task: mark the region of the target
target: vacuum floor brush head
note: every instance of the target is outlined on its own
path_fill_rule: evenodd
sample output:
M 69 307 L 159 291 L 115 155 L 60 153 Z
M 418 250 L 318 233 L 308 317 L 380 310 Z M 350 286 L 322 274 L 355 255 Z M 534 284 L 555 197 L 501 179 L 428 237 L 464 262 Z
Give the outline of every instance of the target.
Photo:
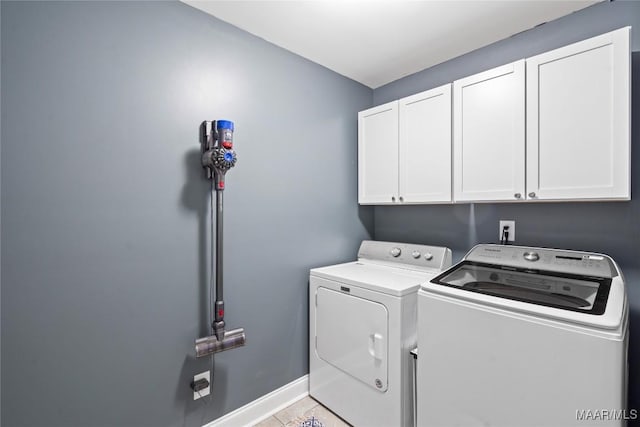
M 214 335 L 198 339 L 195 346 L 196 353 L 196 357 L 203 357 L 215 353 L 228 350 L 239 347 L 244 346 L 246 342 L 246 336 L 243 328 L 238 328 L 230 331 L 225 331 L 223 340 L 220 340 Z

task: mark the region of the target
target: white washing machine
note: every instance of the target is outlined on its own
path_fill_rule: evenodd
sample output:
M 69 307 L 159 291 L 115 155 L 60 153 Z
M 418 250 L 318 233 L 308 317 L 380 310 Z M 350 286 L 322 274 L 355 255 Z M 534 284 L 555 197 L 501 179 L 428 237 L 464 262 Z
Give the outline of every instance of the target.
M 626 412 L 627 392 L 628 305 L 623 277 L 615 262 L 607 256 L 593 253 L 516 246 L 478 245 L 471 250 L 462 261 L 421 287 L 418 298 L 417 422 L 418 426 L 491 426 L 496 427 L 537 426 L 622 426 L 632 414 Z
M 357 261 L 310 270 L 310 368 L 309 379 L 311 396 L 354 426 L 413 426 L 412 385 L 412 359 L 409 352 L 416 346 L 417 294 L 420 285 L 451 265 L 451 252 L 448 248 L 385 242 L 363 241 L 359 249 Z

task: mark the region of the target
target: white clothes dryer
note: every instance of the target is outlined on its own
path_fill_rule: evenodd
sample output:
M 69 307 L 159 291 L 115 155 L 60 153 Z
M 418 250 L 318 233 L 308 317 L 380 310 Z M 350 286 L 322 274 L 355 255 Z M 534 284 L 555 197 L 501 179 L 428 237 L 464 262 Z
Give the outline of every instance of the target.
M 448 248 L 387 242 L 363 241 L 359 249 L 357 261 L 310 270 L 310 371 L 309 375 L 310 395 L 354 426 L 413 426 L 412 371 L 412 359 L 409 352 L 416 346 L 417 292 L 421 283 L 429 280 L 451 265 L 451 252 Z
M 596 425 L 601 426 L 623 426 L 631 414 L 626 412 L 627 396 L 628 308 L 624 279 L 616 263 L 606 255 L 565 250 L 495 245 L 478 245 L 471 250 L 461 262 L 422 286 L 418 294 L 417 420 L 418 426 L 481 426 L 504 427 L 527 426 L 544 427 Z

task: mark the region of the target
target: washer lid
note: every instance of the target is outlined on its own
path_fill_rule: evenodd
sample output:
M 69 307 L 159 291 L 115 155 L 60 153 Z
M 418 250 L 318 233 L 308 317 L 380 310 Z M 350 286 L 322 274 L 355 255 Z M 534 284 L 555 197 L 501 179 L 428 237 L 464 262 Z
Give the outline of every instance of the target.
M 313 269 L 310 270 L 310 275 L 324 278 L 330 280 L 376 291 L 395 296 L 401 296 L 416 292 L 419 288 L 420 284 L 433 278 L 437 273 L 421 272 L 360 261 Z
M 540 316 L 564 320 L 604 329 L 617 329 L 621 324 L 625 297 L 623 284 L 619 276 L 612 278 L 606 277 L 584 276 L 568 273 L 519 268 L 464 260 L 422 286 L 424 290 L 490 305 L 502 307 L 510 310 L 527 312 Z

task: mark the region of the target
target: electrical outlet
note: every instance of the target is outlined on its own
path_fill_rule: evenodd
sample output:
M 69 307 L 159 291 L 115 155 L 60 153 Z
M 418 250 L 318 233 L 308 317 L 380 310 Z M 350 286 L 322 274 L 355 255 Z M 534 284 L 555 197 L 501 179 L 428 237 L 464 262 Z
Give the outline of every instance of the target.
M 514 242 L 515 240 L 515 220 L 500 220 L 499 223 L 499 230 L 498 241 L 502 241 L 503 237 L 503 230 L 505 226 L 509 226 L 508 233 L 509 233 L 508 238 L 508 242 Z
M 207 387 L 203 389 L 198 392 L 193 391 L 193 400 L 196 400 L 202 397 L 206 396 L 210 394 L 211 383 L 210 378 L 210 371 L 205 371 L 205 372 L 195 375 L 193 379 L 194 382 L 200 379 L 205 379 L 210 383 Z

